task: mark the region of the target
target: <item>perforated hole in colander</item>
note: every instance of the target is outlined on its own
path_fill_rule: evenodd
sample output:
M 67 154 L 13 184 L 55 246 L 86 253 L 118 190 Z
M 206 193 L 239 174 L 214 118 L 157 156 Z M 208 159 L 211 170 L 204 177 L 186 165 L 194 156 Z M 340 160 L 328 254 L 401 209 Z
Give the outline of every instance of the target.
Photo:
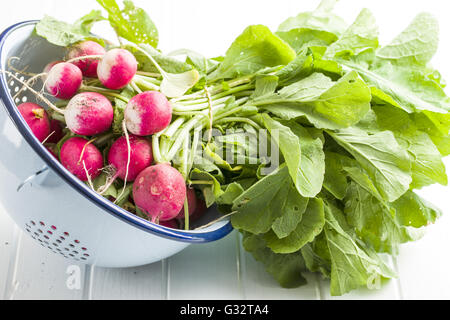
M 43 221 L 30 221 L 25 224 L 25 230 L 32 238 L 40 243 L 44 247 L 48 248 L 53 252 L 61 255 L 66 258 L 70 258 L 76 261 L 87 261 L 90 257 L 88 248 L 78 239 L 70 236 L 70 233 L 66 231 L 61 231 L 54 225 L 48 225 Z
M 20 82 L 13 79 L 10 79 L 8 83 L 10 93 L 14 98 L 23 86 Z M 28 102 L 30 97 L 27 95 L 27 91 L 29 91 L 25 88 L 21 91 L 20 95 L 15 98 L 14 102 L 17 104 Z M 20 73 L 15 73 L 15 76 L 19 78 L 22 81 L 26 81 L 28 80 L 25 76 L 18 74 Z
M 43 104 L 36 100 L 40 100 L 33 93 L 24 86 L 22 82 L 28 81 L 32 77 L 27 73 L 22 74 L 16 71 L 24 68 L 23 67 L 20 62 L 15 61 L 13 64 L 16 70 L 8 70 L 12 73 L 21 81 L 9 77 L 7 82 L 11 96 L 14 97 L 14 102 L 18 105 L 22 103 L 31 102 L 37 103 L 41 105 Z M 42 80 L 35 80 L 31 85 L 32 88 L 46 96 L 49 100 L 53 100 L 53 98 L 48 96 L 48 95 L 43 89 L 43 84 Z M 42 106 L 45 107 L 45 105 Z

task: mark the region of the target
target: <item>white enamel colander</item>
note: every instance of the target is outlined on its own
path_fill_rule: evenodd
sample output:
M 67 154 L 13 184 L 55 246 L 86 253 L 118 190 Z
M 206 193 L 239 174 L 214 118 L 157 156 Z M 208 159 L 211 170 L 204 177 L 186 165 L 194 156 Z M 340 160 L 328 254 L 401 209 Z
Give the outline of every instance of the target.
M 143 265 L 158 261 L 179 252 L 189 245 L 216 241 L 228 235 L 232 230 L 231 223 L 227 220 L 221 221 L 199 231 L 178 231 L 153 224 L 126 211 L 97 194 L 67 171 L 46 149 L 34 136 L 15 106 L 25 101 L 36 102 L 35 97 L 26 90 L 13 102 L 13 97 L 22 85 L 2 72 L 0 76 L 0 97 L 2 104 L 0 108 L 0 201 L 7 212 L 22 229 L 31 237 L 54 253 L 79 262 L 105 267 L 127 267 Z M 33 33 L 36 21 L 27 21 L 9 27 L 0 35 L 0 70 L 8 70 L 8 60 L 12 57 L 18 57 L 15 65 L 28 66 L 27 71 L 40 73 L 48 62 L 61 59 L 64 55 L 63 48 L 54 46 Z M 201 224 L 217 218 L 219 214 L 214 210 L 210 210 Z M 27 78 L 20 74 L 16 76 Z

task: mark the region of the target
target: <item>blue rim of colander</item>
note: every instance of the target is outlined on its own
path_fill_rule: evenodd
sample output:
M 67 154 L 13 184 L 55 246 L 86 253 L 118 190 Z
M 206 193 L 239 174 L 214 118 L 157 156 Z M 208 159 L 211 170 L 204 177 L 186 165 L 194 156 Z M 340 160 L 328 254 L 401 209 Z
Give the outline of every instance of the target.
M 169 239 L 187 243 L 204 243 L 216 241 L 228 235 L 233 229 L 230 220 L 218 229 L 211 231 L 194 232 L 175 230 L 154 224 L 131 213 L 114 204 L 110 201 L 94 192 L 86 185 L 74 176 L 53 157 L 32 133 L 25 121 L 19 112 L 9 92 L 5 76 L 0 76 L 0 97 L 4 104 L 11 119 L 23 137 L 32 148 L 54 172 L 83 196 L 110 214 L 129 224 L 149 233 Z M 5 40 L 12 32 L 22 27 L 36 24 L 38 20 L 22 21 L 9 27 L 0 35 L 0 57 L 1 57 Z M 6 70 L 3 64 L 0 59 L 0 70 Z

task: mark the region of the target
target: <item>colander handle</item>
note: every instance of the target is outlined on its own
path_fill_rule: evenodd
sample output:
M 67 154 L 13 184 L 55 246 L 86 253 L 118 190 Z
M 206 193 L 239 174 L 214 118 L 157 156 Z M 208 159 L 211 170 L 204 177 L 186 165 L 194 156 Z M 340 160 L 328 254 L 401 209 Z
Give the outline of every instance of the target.
M 38 181 L 37 178 L 42 177 L 44 173 L 48 172 L 49 170 L 50 169 L 46 166 L 43 167 L 43 168 L 27 178 L 21 183 L 18 186 L 16 190 L 17 192 L 21 192 L 20 191 L 25 185 L 30 184 L 34 181 L 37 183 L 43 182 L 42 181 Z

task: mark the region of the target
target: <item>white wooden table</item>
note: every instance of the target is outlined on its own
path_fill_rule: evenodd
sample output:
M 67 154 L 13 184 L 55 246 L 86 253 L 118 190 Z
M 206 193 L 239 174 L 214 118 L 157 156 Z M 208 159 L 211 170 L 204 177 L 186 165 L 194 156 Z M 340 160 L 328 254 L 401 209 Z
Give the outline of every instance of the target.
M 184 251 L 168 259 L 148 266 L 126 269 L 105 269 L 74 264 L 41 247 L 18 229 L 2 209 L 0 203 L 0 299 L 257 299 L 330 299 L 328 282 L 315 275 L 307 275 L 308 285 L 293 290 L 281 289 L 276 283 L 252 257 L 243 250 L 236 231 L 222 240 L 211 244 L 191 246 Z M 249 24 L 262 23 L 274 28 L 286 17 L 316 7 L 316 1 L 280 0 L 275 2 L 267 0 L 250 1 L 230 0 L 226 2 L 213 0 L 197 0 L 193 1 L 169 0 L 148 2 L 135 0 L 136 4 L 147 9 L 160 29 L 161 47 L 165 50 L 187 47 L 211 56 L 223 54 L 233 39 Z M 419 193 L 444 210 L 444 216 L 437 224 L 430 227 L 425 238 L 418 242 L 404 245 L 398 258 L 391 261 L 400 276 L 377 291 L 361 290 L 342 297 L 344 299 L 450 299 L 450 188 L 436 186 L 424 190 Z M 442 45 L 434 63 L 446 78 L 450 80 L 450 21 L 447 16 L 449 5 L 443 0 L 413 1 L 395 1 L 343 0 L 336 11 L 349 21 L 355 18 L 361 7 L 369 7 L 378 19 L 382 40 L 387 41 L 398 31 L 408 24 L 415 14 L 424 10 L 434 13 L 441 21 Z M 35 1 L 29 0 L 15 0 L 6 4 L 6 9 L 0 10 L 0 30 L 17 21 L 41 18 L 45 13 L 71 22 L 97 5 L 93 0 L 60 1 L 52 0 Z M 80 283 L 70 282 L 80 273 Z M 445 162 L 450 169 L 450 159 Z

